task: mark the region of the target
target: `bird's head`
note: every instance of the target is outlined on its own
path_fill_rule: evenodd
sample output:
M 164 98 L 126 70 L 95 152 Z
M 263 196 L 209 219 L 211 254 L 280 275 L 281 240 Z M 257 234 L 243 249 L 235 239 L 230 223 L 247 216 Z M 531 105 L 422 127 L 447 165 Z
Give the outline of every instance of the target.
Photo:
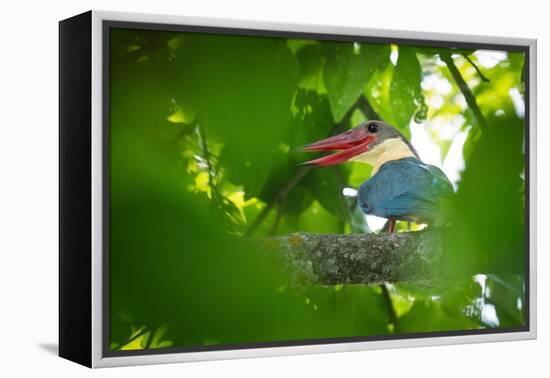
M 381 121 L 368 121 L 340 134 L 300 147 L 299 151 L 310 152 L 339 151 L 333 154 L 309 161 L 303 164 L 315 166 L 327 166 L 334 165 L 350 161 L 357 161 L 373 165 L 377 165 L 381 163 L 380 159 L 390 160 L 410 156 L 419 157 L 414 148 L 407 140 L 402 133 L 392 126 Z

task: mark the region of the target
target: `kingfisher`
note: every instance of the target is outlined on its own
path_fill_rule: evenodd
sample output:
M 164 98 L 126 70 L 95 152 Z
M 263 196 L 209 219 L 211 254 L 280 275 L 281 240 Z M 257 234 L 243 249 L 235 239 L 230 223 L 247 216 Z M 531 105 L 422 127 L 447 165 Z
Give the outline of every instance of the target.
M 343 133 L 300 147 L 301 151 L 312 152 L 338 151 L 338 152 L 309 161 L 303 164 L 319 167 L 329 166 L 351 161 L 372 165 L 371 175 L 359 188 L 358 199 L 361 210 L 366 214 L 388 219 L 388 230 L 391 234 L 395 231 L 396 221 L 407 221 L 431 225 L 444 222 L 444 217 L 440 209 L 441 202 L 455 194 L 453 188 L 448 178 L 440 168 L 422 162 L 416 150 L 400 131 L 388 124 L 377 120 L 372 120 L 361 124 Z

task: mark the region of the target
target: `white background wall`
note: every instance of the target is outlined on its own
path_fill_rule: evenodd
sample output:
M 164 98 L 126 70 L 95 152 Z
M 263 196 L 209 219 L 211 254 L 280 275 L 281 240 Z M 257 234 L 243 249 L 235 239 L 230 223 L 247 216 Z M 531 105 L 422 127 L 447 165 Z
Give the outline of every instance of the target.
M 549 373 L 548 276 L 545 254 L 550 241 L 544 217 L 547 203 L 549 172 L 545 165 L 550 162 L 550 134 L 547 127 L 549 95 L 548 52 L 545 48 L 550 32 L 546 2 L 539 0 L 506 1 L 456 0 L 351 1 L 247 0 L 215 1 L 211 0 L 89 1 L 14 1 L 2 2 L 0 16 L 0 91 L 0 309 L 0 375 L 6 377 L 31 376 L 87 376 L 110 377 L 128 375 L 135 377 L 160 376 L 288 377 L 292 376 L 339 377 L 371 376 L 376 377 L 469 377 L 542 376 Z M 539 313 L 539 341 L 534 341 L 348 353 L 111 369 L 93 372 L 54 356 L 57 340 L 57 245 L 58 135 L 57 128 L 58 30 L 57 21 L 89 9 L 114 10 L 304 23 L 315 23 L 363 27 L 539 38 L 539 157 L 539 251 Z

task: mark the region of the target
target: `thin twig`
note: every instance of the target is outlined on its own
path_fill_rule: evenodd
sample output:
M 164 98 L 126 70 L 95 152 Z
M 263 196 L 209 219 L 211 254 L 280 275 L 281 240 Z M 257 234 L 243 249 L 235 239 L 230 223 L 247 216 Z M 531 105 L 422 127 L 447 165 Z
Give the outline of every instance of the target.
M 479 68 L 472 60 L 467 54 L 463 54 L 463 56 L 474 68 L 480 77 L 483 82 L 490 82 L 490 80 L 483 74 Z
M 276 235 L 284 210 L 284 199 L 278 204 L 276 218 L 273 224 L 269 234 L 272 236 Z
M 246 231 L 244 235 L 246 237 L 253 235 L 256 230 L 259 226 L 264 220 L 267 216 L 271 210 L 276 204 L 285 199 L 288 194 L 311 170 L 311 166 L 301 166 L 295 173 L 287 182 L 276 194 L 275 196 L 260 213 Z
M 486 120 L 481 111 L 477 103 L 476 99 L 471 90 L 468 86 L 454 62 L 450 52 L 445 51 L 440 53 L 440 57 L 443 62 L 445 62 L 450 71 L 452 76 L 464 96 L 466 101 L 468 105 L 472 111 L 475 118 L 480 127 L 482 132 L 485 132 L 488 128 Z
M 209 179 L 209 184 L 212 196 L 212 198 L 216 197 L 217 193 L 215 173 L 210 158 L 210 154 L 207 143 L 206 138 L 206 134 L 204 126 L 199 122 L 198 126 L 201 143 L 201 147 L 204 158 L 207 164 L 208 175 Z
M 152 330 L 151 330 L 144 346 L 144 349 L 149 349 L 151 347 L 153 339 L 155 332 Z
M 191 123 L 187 123 L 183 122 L 174 123 L 167 121 L 167 123 L 171 124 L 176 127 L 180 127 L 181 129 L 180 131 L 174 139 L 173 143 L 178 143 L 182 138 L 193 133 L 193 132 L 197 126 L 197 124 L 196 117 Z

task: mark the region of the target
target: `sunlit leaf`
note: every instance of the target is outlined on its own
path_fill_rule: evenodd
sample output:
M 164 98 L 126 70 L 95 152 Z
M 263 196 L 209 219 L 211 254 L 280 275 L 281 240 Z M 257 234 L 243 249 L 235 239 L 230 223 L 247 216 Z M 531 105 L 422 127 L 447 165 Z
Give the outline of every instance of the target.
M 387 62 L 389 57 L 387 49 L 382 45 L 377 45 L 363 46 L 357 43 L 322 42 L 322 51 L 326 61 L 323 71 L 325 83 L 328 90 L 328 96 L 335 122 L 339 122 L 354 103 L 363 91 L 363 88 L 375 70 L 383 68 Z
M 420 85 L 422 76 L 421 68 L 418 61 L 414 48 L 401 46 L 399 49 L 399 54 L 392 78 L 389 100 L 396 126 L 403 130 L 408 129 L 408 126 L 413 116 L 420 108 L 423 102 L 423 98 Z

